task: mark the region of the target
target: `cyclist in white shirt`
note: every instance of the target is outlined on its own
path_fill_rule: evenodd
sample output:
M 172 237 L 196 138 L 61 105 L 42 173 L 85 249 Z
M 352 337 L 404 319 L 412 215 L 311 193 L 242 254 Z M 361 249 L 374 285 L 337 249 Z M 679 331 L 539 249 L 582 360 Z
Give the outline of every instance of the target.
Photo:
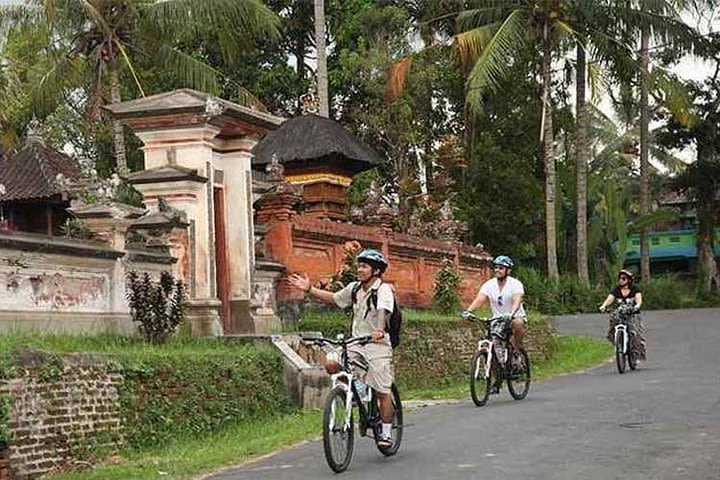
M 504 316 L 509 324 L 512 331 L 510 342 L 515 352 L 521 348 L 523 338 L 527 329 L 527 323 L 526 314 L 522 304 L 522 298 L 524 294 L 523 284 L 517 279 L 509 275 L 514 264 L 511 258 L 505 255 L 499 255 L 493 261 L 495 277 L 489 280 L 483 284 L 474 300 L 462 314 L 463 318 L 467 318 L 470 312 L 483 306 L 488 300 L 494 317 Z

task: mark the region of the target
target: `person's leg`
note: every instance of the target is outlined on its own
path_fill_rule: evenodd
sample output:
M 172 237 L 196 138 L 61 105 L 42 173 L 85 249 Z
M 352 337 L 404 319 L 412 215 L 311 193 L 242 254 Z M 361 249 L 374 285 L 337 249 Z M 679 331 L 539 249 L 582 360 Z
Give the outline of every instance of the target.
M 646 354 L 645 335 L 644 328 L 641 321 L 640 315 L 634 315 L 632 320 L 633 324 L 632 326 L 635 337 L 635 352 L 638 360 L 646 361 Z
M 367 377 L 367 382 L 370 387 L 374 389 L 377 394 L 379 412 L 382 423 L 382 442 L 383 446 L 390 446 L 392 442 L 390 441 L 392 429 L 392 425 L 395 413 L 392 394 L 392 386 L 394 379 L 392 364 L 391 349 L 390 356 L 372 359 L 369 363 L 370 366 Z
M 511 329 L 512 333 L 510 341 L 515 351 L 519 351 L 523 344 L 523 340 L 527 329 L 526 320 L 523 318 L 517 317 L 512 319 L 511 324 Z

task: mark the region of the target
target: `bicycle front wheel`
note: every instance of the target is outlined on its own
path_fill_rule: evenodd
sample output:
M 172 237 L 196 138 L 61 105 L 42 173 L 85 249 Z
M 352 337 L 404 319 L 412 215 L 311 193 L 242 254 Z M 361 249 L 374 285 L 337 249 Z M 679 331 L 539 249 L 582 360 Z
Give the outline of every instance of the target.
M 323 419 L 323 443 L 325 455 L 328 465 L 334 472 L 339 473 L 347 469 L 350 463 L 353 454 L 354 438 L 354 427 L 352 411 L 347 412 L 346 397 L 347 393 L 341 388 L 336 388 L 329 393 L 326 401 Z M 345 423 L 349 413 L 349 424 Z
M 631 334 L 629 338 L 630 341 L 628 346 L 627 361 L 628 366 L 631 370 L 635 370 L 637 366 L 636 347 L 636 343 L 637 339 L 635 335 Z
M 403 435 L 403 417 L 402 406 L 399 392 L 396 385 L 392 384 L 392 396 L 394 411 L 394 415 L 392 425 L 392 431 L 391 435 L 392 439 L 392 446 L 389 448 L 383 448 L 378 445 L 378 449 L 384 456 L 392 456 L 396 454 L 399 449 Z
M 472 359 L 470 369 L 470 389 L 471 397 L 476 406 L 484 406 L 488 400 L 491 383 L 491 377 L 485 375 L 487 360 L 487 351 L 476 351 Z
M 525 398 L 529 391 L 531 380 L 531 366 L 529 357 L 524 349 L 520 349 L 513 361 L 514 365 L 512 366 L 513 370 L 507 380 L 508 389 L 512 397 L 516 400 L 521 400 Z
M 623 374 L 625 370 L 626 366 L 626 357 L 623 351 L 624 341 L 624 334 L 620 333 L 615 337 L 615 353 L 616 363 L 617 369 L 619 374 Z

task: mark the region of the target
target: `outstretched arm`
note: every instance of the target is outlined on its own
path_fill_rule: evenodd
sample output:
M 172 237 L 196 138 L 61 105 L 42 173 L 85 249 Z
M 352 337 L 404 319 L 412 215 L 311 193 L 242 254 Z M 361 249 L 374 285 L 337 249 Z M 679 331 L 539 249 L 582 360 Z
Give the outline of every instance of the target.
M 292 286 L 301 290 L 309 294 L 314 298 L 327 303 L 334 303 L 334 296 L 333 292 L 320 289 L 312 286 L 308 277 L 306 274 L 301 275 L 295 274 L 291 274 L 287 279 L 288 283 Z

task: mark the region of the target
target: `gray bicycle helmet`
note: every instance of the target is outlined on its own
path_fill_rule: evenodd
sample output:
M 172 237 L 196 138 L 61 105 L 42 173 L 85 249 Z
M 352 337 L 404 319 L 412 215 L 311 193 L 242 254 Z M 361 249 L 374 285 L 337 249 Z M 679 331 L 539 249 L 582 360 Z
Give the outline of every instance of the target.
M 513 268 L 514 264 L 513 260 L 508 256 L 506 255 L 500 255 L 496 257 L 495 257 L 492 262 L 494 266 L 503 266 L 509 269 Z

